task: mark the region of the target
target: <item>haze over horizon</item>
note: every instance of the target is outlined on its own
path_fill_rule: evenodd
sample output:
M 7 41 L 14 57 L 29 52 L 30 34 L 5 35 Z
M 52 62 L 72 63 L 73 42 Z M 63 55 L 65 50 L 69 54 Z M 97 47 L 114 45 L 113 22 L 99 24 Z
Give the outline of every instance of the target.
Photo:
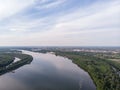
M 0 0 L 0 46 L 120 46 L 120 0 Z

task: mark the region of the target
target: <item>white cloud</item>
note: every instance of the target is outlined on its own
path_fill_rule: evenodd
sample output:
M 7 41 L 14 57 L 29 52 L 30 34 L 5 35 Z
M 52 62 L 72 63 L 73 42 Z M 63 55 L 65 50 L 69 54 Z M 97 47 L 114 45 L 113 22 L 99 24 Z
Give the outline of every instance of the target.
M 120 29 L 120 19 L 119 21 L 120 15 L 119 17 L 120 13 L 120 1 L 117 5 L 116 1 L 115 3 L 112 2 L 108 4 L 107 3 L 103 3 L 105 4 L 105 6 L 98 9 L 96 12 L 96 9 L 94 13 L 94 10 L 95 9 L 101 6 L 100 2 L 99 4 L 98 2 L 96 6 L 96 4 L 91 6 L 92 7 L 90 11 L 89 8 L 87 11 L 86 8 L 81 11 L 81 9 L 76 11 L 76 12 L 73 13 L 66 16 L 62 16 L 58 21 L 55 27 L 51 29 L 54 29 L 58 31 L 63 31 L 63 32 L 67 31 L 70 32 L 81 31 L 85 30 L 83 31 L 90 29 L 88 30 L 92 29 L 103 28 L 108 28 L 119 26 Z M 92 12 L 93 12 L 93 13 L 89 13 Z M 84 14 L 86 15 L 83 15 Z
M 32 2 L 35 0 L 0 0 L 0 20 L 11 16 L 16 14 L 25 8 L 34 3 Z
M 64 3 L 66 0 L 52 0 L 54 1 L 48 0 L 38 0 L 36 4 L 38 5 L 35 7 L 38 9 L 46 9 L 55 7 L 59 6 L 59 5 Z M 48 4 L 48 2 L 49 2 L 49 3 Z M 37 3 L 38 3 L 39 4 L 37 4 Z
M 69 45 L 73 46 L 78 45 L 89 45 L 107 45 L 119 46 L 120 44 L 120 40 L 119 42 L 120 34 L 119 36 L 120 30 L 119 32 L 120 26 L 120 19 L 119 21 L 120 15 L 120 1 L 118 0 L 114 1 L 106 2 L 99 2 L 95 3 L 90 6 L 78 9 L 68 13 L 69 14 L 65 14 L 61 13 L 61 14 L 57 16 L 53 15 L 47 17 L 35 19 L 27 18 L 29 19 L 13 18 L 12 22 L 14 23 L 7 23 L 5 29 L 12 31 L 10 35 L 4 35 L 0 36 L 0 40 L 4 46 L 10 43 L 11 43 L 11 45 L 56 45 Z M 56 4 L 60 4 L 61 0 L 55 0 L 57 1 L 47 5 L 43 5 L 44 8 L 52 7 L 58 5 Z M 42 0 L 41 3 L 44 3 L 48 1 L 49 0 Z M 30 33 L 26 33 L 26 31 L 30 31 Z M 37 32 L 33 32 L 36 30 L 37 30 Z M 13 13 L 17 13 L 17 11 Z M 22 9 L 21 7 L 20 11 Z M 30 5 L 29 3 L 28 6 Z M 27 5 L 24 7 L 25 8 Z M 53 22 L 55 23 L 50 23 Z M 3 28 L 5 27 L 0 27 Z
M 101 8 L 101 4 L 104 4 L 102 3 L 97 3 L 91 6 L 91 10 L 89 8 L 87 12 L 86 9 L 86 8 L 81 11 L 81 9 L 71 13 L 69 13 L 69 15 L 62 16 L 62 17 L 58 19 L 56 25 L 53 26 L 50 31 L 45 32 L 41 34 L 35 35 L 36 36 L 41 36 L 42 40 L 41 43 L 43 40 L 43 39 L 47 42 L 52 43 L 54 46 L 57 42 L 58 45 L 64 43 L 64 45 L 100 45 L 119 45 L 120 43 L 119 39 L 117 38 L 120 38 L 120 35 L 117 33 L 120 33 L 119 29 L 120 27 L 119 14 L 120 16 L 120 4 L 119 0 L 118 2 L 114 1 L 116 2 L 105 3 Z M 85 16 L 81 15 L 82 13 L 86 14 Z M 91 11 L 93 12 L 91 14 L 90 10 Z M 98 8 L 98 10 L 95 9 Z M 44 38 L 46 37 L 47 39 Z M 110 34 L 107 34 L 108 33 Z M 95 36 L 96 35 L 98 36 Z M 110 39 L 112 40 L 109 40 Z

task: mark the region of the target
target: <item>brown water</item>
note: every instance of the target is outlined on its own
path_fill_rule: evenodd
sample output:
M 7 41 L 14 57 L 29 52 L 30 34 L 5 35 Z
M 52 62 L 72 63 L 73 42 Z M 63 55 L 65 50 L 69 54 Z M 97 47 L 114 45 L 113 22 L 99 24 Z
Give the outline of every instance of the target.
M 76 65 L 77 64 L 72 63 L 72 61 L 68 59 L 63 57 L 57 56 L 54 55 L 49 53 L 45 54 L 32 52 L 28 51 L 23 51 L 23 53 L 27 54 L 32 55 L 34 59 L 33 59 L 32 63 L 21 67 L 19 69 L 15 70 L 15 73 L 10 72 L 1 76 L 0 77 L 0 90 L 96 90 L 95 87 L 95 86 L 92 80 L 88 74 L 88 73 L 83 70 Z

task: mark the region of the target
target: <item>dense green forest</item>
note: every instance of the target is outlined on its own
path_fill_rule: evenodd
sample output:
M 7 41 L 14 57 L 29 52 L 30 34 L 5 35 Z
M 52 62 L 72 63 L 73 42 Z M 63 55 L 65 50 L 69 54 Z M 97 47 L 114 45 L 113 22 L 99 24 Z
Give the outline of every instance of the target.
M 79 66 L 89 73 L 95 84 L 96 84 L 97 90 L 119 90 L 120 88 L 120 63 L 114 62 L 116 61 L 107 60 L 106 58 L 102 58 L 98 56 L 99 55 L 95 53 L 79 52 L 75 52 L 55 51 L 56 55 L 58 55 L 66 57 L 70 59 Z

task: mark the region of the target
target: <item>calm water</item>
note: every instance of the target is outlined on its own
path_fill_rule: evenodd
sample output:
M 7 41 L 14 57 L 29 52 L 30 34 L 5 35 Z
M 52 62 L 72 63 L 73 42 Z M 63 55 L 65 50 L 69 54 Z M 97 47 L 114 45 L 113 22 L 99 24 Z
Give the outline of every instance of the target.
M 70 60 L 66 58 L 54 55 L 49 53 L 45 54 L 31 52 L 27 51 L 24 51 L 22 52 L 33 56 L 34 59 L 33 60 L 31 64 L 23 66 L 16 70 L 15 69 L 15 73 L 10 72 L 1 76 L 0 77 L 0 90 L 95 90 L 95 86 L 93 83 L 93 82 L 88 74 L 89 73 L 87 73 L 81 69 Z

